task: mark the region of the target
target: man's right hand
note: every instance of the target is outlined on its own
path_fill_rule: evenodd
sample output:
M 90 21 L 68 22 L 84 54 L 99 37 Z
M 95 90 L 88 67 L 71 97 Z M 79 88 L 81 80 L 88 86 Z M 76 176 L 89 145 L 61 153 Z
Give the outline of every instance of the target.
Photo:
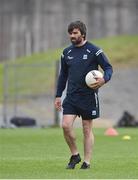
M 56 97 L 55 102 L 55 108 L 59 111 L 61 111 L 61 98 L 60 97 Z

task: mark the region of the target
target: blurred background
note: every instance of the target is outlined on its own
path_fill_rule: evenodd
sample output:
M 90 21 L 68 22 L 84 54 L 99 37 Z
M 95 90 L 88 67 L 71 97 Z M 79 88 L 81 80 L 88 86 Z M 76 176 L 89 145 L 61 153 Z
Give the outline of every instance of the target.
M 138 0 L 132 0 L 69 0 L 0 0 L 0 84 L 0 126 L 11 127 L 11 120 L 15 120 L 26 121 L 38 126 L 42 127 L 60 125 L 61 115 L 56 112 L 54 108 L 54 102 L 55 90 L 59 68 L 59 64 L 60 56 L 64 47 L 68 46 L 70 42 L 67 35 L 67 27 L 70 22 L 76 20 L 82 20 L 86 25 L 88 30 L 87 39 L 92 42 L 101 47 L 109 58 L 114 70 L 113 79 L 103 87 L 99 91 L 101 107 L 101 120 L 96 122 L 96 126 L 108 126 L 115 125 L 122 116 L 126 110 L 128 112 L 138 120 L 138 113 L 137 109 L 138 103 L 138 94 L 137 96 L 138 81 Z

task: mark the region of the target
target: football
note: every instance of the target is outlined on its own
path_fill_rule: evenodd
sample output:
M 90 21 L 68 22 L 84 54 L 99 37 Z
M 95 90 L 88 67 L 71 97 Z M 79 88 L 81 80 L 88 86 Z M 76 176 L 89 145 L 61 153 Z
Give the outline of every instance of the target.
M 86 74 L 85 81 L 88 87 L 89 86 L 90 88 L 90 85 L 94 84 L 96 82 L 96 78 L 102 78 L 103 76 L 103 75 L 100 71 L 96 70 L 93 70 L 91 71 Z

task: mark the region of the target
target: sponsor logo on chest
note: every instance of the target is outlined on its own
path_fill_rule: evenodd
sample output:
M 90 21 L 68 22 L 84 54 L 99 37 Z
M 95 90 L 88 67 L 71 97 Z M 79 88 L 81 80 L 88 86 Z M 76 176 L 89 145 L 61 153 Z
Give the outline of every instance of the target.
M 83 57 L 84 60 L 88 59 L 88 55 L 86 54 L 84 54 Z

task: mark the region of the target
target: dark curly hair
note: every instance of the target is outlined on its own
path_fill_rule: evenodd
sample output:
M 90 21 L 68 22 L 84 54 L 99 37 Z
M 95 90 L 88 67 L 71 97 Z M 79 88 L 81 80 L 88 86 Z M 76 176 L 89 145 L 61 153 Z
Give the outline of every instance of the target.
M 68 33 L 70 33 L 75 29 L 79 29 L 82 35 L 84 35 L 84 40 L 86 37 L 86 30 L 87 32 L 86 26 L 83 22 L 79 21 L 73 21 L 75 22 L 71 22 L 68 26 Z

